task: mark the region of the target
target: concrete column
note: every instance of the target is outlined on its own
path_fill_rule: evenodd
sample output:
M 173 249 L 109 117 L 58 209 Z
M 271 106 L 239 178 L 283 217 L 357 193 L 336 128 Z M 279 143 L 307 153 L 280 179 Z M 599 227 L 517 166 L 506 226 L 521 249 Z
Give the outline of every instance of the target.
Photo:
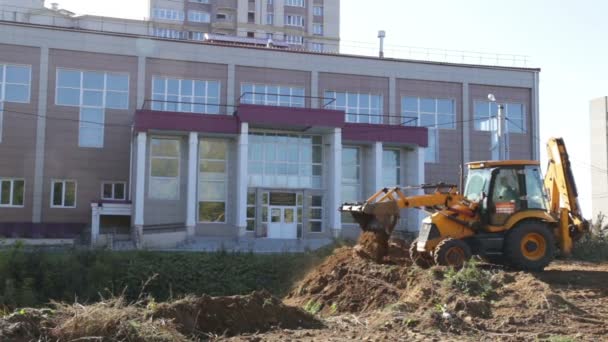
M 285 15 L 284 6 L 284 1 L 282 1 L 276 0 L 278 1 L 274 1 L 273 5 L 274 9 L 274 26 L 278 26 L 279 27 L 284 28 L 284 13 Z
M 198 188 L 197 183 L 198 155 L 198 133 L 194 132 L 190 132 L 189 135 L 188 162 L 187 189 L 187 209 L 186 218 L 187 236 L 194 236 L 196 223 L 196 206 L 197 198 L 196 200 L 197 188 Z
M 397 104 L 398 98 L 396 82 L 396 77 L 389 77 L 389 107 L 387 113 L 390 116 L 388 122 L 392 124 L 399 124 L 404 120 L 401 120 L 400 115 L 397 110 Z
M 134 209 L 135 213 L 134 218 L 134 224 L 136 231 L 136 236 L 140 237 L 143 232 L 144 218 L 145 187 L 146 161 L 147 132 L 139 132 L 137 135 L 137 148 L 136 173 L 135 184 L 136 191 L 134 205 Z
M 405 171 L 406 177 L 404 183 L 410 185 L 420 185 L 425 183 L 425 149 L 420 147 L 415 147 L 406 153 L 405 154 Z M 426 215 L 424 211 L 416 209 L 408 209 L 402 212 L 402 217 L 407 217 L 407 221 L 406 225 L 407 231 L 418 232 L 422 220 Z M 415 189 L 411 190 L 407 190 L 406 195 L 411 196 L 424 194 L 423 189 Z
M 416 149 L 417 163 L 417 184 L 425 184 L 425 148 L 420 148 L 420 147 Z M 423 210 L 417 210 L 417 214 L 416 231 L 418 231 L 421 225 L 422 221 L 427 215 Z M 424 195 L 424 190 L 421 189 L 417 191 L 420 195 Z
M 311 108 L 320 108 L 325 103 L 320 99 L 317 98 L 320 97 L 318 86 L 318 78 L 319 74 L 318 71 L 312 71 L 311 74 L 311 89 L 310 93 L 311 99 Z
M 45 148 L 47 96 L 48 73 L 49 51 L 48 47 L 41 47 L 40 64 L 40 72 L 38 88 L 38 99 L 36 137 L 34 169 L 34 181 L 32 207 L 32 223 L 40 223 L 42 220 L 42 207 L 43 199 Z
M 342 141 L 341 128 L 335 128 L 333 134 L 330 135 L 330 154 L 331 158 L 327 164 L 329 168 L 328 200 L 328 208 L 327 212 L 329 217 L 329 228 L 333 230 L 335 237 L 339 237 L 341 230 L 341 215 L 338 209 L 342 203 L 341 192 L 342 170 Z
M 306 0 L 305 3 L 307 9 L 306 22 L 306 27 L 307 35 L 312 36 L 313 36 L 313 9 L 314 3 L 313 5 L 313 0 Z M 308 44 L 308 42 L 305 43 Z
M 146 56 L 138 56 L 138 63 L 137 86 L 137 109 L 142 109 L 144 104 L 145 98 L 145 92 L 146 86 L 145 88 L 146 70 Z M 149 104 L 150 106 L 153 104 Z
M 246 227 L 247 223 L 246 218 L 248 184 L 248 123 L 241 123 L 241 131 L 238 138 L 237 157 L 236 201 L 235 220 L 236 225 L 239 229 L 239 234 L 242 235 L 246 234 Z
M 463 164 L 471 161 L 470 131 L 471 121 L 472 117 L 470 108 L 469 87 L 469 83 L 463 83 L 462 86 L 462 124 L 462 135 L 461 137 L 463 153 Z
M 372 193 L 374 193 L 385 186 L 383 183 L 383 142 L 375 142 L 373 146 L 373 161 L 374 169 L 372 177 L 374 182 L 372 189 Z M 390 185 L 396 185 L 395 183 Z
M 534 86 L 532 90 L 532 118 L 531 122 L 533 127 L 530 128 L 533 149 L 532 150 L 532 159 L 536 160 L 540 160 L 540 144 L 539 115 L 540 111 L 539 110 L 539 72 L 535 70 L 534 75 Z
M 92 247 L 96 246 L 99 236 L 100 221 L 99 204 L 97 203 L 92 203 L 91 206 L 92 213 L 91 226 L 91 245 Z
M 226 89 L 227 99 L 227 103 L 228 107 L 226 109 L 226 114 L 231 114 L 237 109 L 234 106 L 238 104 L 238 97 L 235 93 L 236 86 L 235 73 L 235 64 L 228 64 L 227 91 Z

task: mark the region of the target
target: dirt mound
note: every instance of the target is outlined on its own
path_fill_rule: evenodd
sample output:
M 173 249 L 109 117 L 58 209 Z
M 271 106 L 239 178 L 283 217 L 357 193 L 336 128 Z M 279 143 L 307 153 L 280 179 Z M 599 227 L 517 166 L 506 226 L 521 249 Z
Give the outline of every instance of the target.
M 281 301 L 263 290 L 244 296 L 218 297 L 191 297 L 169 303 L 158 304 L 151 300 L 129 304 L 119 297 L 89 305 L 73 304 L 74 305 L 56 304 L 54 310 L 22 309 L 0 320 L 0 341 L 57 341 L 90 340 L 146 342 L 144 341 L 173 342 L 197 340 L 207 338 L 210 334 L 227 335 L 256 332 L 265 332 L 275 328 L 286 329 L 314 329 L 323 327 L 322 323 L 301 309 L 284 305 Z
M 265 291 L 261 291 L 245 296 L 216 297 L 204 296 L 187 298 L 170 303 L 159 304 L 150 317 L 157 318 L 170 319 L 176 324 L 179 331 L 186 335 L 190 335 L 198 332 L 231 335 L 261 331 L 265 331 L 275 328 L 287 329 L 306 328 L 319 328 L 323 325 L 312 316 L 299 308 L 284 305 L 281 301 Z
M 309 311 L 330 314 L 341 312 L 349 312 L 356 313 L 379 309 L 396 302 L 401 296 L 401 291 L 407 287 L 407 282 L 413 279 L 408 272 L 410 264 L 409 259 L 402 252 L 407 249 L 406 243 L 390 243 L 388 257 L 384 260 L 389 264 L 379 264 L 368 259 L 360 257 L 356 249 L 345 247 L 339 249 L 320 266 L 308 274 L 292 292 L 286 297 L 286 303 L 304 307 Z

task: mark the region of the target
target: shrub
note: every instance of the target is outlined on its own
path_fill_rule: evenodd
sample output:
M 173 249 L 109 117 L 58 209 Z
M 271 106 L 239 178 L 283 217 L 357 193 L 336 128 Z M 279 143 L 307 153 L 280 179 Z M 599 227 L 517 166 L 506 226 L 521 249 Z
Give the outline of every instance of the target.
M 135 300 L 141 296 L 142 285 L 146 284 L 144 293 L 162 301 L 190 294 L 198 295 L 205 294 L 216 296 L 246 294 L 256 290 L 265 289 L 277 296 L 283 296 L 289 291 L 293 283 L 311 267 L 319 263 L 328 252 L 292 254 L 214 253 L 161 252 L 140 251 L 118 252 L 98 250 L 72 250 L 54 251 L 28 250 L 18 246 L 11 249 L 0 251 L 0 308 L 8 308 L 45 305 L 51 300 L 72 302 L 76 299 L 82 303 L 96 302 L 102 296 L 124 295 L 127 301 Z M 145 283 L 154 276 L 152 281 Z
M 605 225 L 606 216 L 603 214 L 598 214 L 596 219 L 590 226 L 590 231 L 579 240 L 574 243 L 573 257 L 580 260 L 591 261 L 600 261 L 608 259 L 608 225 Z
M 492 273 L 486 270 L 484 270 L 478 267 L 478 263 L 475 259 L 471 259 L 459 270 L 450 267 L 445 274 L 443 282 L 448 286 L 463 292 L 464 293 L 473 296 L 479 296 L 484 298 L 490 295 L 493 290 L 491 282 Z

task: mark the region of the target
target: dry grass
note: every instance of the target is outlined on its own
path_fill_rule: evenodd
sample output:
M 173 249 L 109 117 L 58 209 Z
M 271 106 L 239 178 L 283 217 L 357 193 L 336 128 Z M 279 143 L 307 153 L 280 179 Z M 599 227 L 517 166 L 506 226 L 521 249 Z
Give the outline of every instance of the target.
M 190 340 L 178 332 L 173 322 L 165 319 L 151 319 L 147 316 L 149 309 L 144 306 L 144 302 L 130 304 L 126 303 L 123 297 L 118 297 L 85 306 L 77 303 L 70 305 L 54 303 L 56 310 L 53 320 L 57 324 L 49 332 L 50 337 L 63 341 L 83 340 L 116 341 L 185 341 Z

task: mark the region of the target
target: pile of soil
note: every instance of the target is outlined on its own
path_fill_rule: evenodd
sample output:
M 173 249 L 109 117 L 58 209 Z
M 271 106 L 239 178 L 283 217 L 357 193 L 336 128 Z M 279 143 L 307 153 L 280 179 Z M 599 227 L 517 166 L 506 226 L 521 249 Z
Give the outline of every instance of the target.
M 278 299 L 264 290 L 247 295 L 224 297 L 190 297 L 169 303 L 141 302 L 129 304 L 119 297 L 88 305 L 75 304 L 69 305 L 57 303 L 54 310 L 23 309 L 0 319 L 0 341 L 64 341 L 81 340 L 126 341 L 188 341 L 206 339 L 210 336 L 231 336 L 245 333 L 264 332 L 274 329 L 320 329 L 324 325 L 316 318 L 299 308 L 286 306 Z
M 260 291 L 244 296 L 213 297 L 205 295 L 198 297 L 190 297 L 170 303 L 159 304 L 150 317 L 157 318 L 170 319 L 176 324 L 179 331 L 186 335 L 202 332 L 223 335 L 234 335 L 253 332 L 266 331 L 273 329 L 319 328 L 323 326 L 316 318 L 299 308 L 286 305 L 266 291 Z
M 390 243 L 387 257 L 384 264 L 379 264 L 365 257 L 361 257 L 359 252 L 356 248 L 344 247 L 337 250 L 325 262 L 308 274 L 290 294 L 286 297 L 285 302 L 290 305 L 312 308 L 324 314 L 333 314 L 342 312 L 357 313 L 366 312 L 383 308 L 398 301 L 402 293 L 415 278 L 409 271 L 410 261 L 404 251 L 407 251 L 407 244 L 401 241 Z

